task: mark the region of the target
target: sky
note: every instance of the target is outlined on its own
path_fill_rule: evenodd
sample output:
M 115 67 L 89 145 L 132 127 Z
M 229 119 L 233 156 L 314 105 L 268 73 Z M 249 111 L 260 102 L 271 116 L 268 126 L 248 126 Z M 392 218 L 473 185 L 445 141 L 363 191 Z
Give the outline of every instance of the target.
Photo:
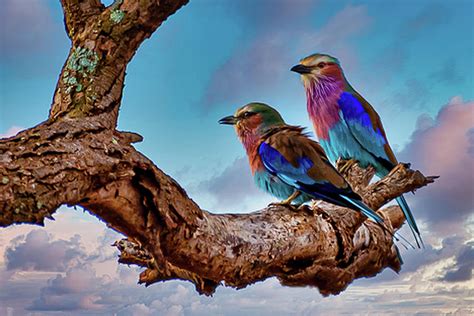
M 167 20 L 140 48 L 128 67 L 118 129 L 139 132 L 145 140 L 135 146 L 179 182 L 202 208 L 216 212 L 250 212 L 264 207 L 275 199 L 254 188 L 243 149 L 231 128 L 217 124 L 219 118 L 233 113 L 239 107 L 252 101 L 266 102 L 277 108 L 289 124 L 310 126 L 306 111 L 304 90 L 298 76 L 288 70 L 303 57 L 315 52 L 324 52 L 338 57 L 349 81 L 375 108 L 383 121 L 388 138 L 399 159 L 428 175 L 441 175 L 436 183 L 407 196 L 427 246 L 424 250 L 401 250 L 405 262 L 399 275 L 387 270 L 373 278 L 358 280 L 339 296 L 322 297 L 316 288 L 283 288 L 276 279 L 269 279 L 241 290 L 219 287 L 213 297 L 199 296 L 190 283 L 178 281 L 155 284 L 148 288 L 136 284 L 139 269 L 116 264 L 117 252 L 110 245 L 121 236 L 84 210 L 62 207 L 44 227 L 21 225 L 0 229 L 0 315 L 216 315 L 404 314 L 437 314 L 464 315 L 474 312 L 474 284 L 472 276 L 474 265 L 474 74 L 474 2 L 467 0 L 440 1 L 408 0 L 391 1 L 223 0 L 193 0 Z M 56 83 L 69 48 L 59 0 L 3 0 L 0 15 L 0 138 L 13 135 L 46 119 Z

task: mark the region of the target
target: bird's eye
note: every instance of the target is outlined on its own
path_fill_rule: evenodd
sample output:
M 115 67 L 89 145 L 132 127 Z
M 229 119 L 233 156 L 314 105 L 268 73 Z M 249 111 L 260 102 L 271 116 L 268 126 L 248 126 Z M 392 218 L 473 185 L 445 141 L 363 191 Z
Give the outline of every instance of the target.
M 317 64 L 317 67 L 319 68 L 323 68 L 327 65 L 326 64 L 325 62 L 321 62 Z
M 243 117 L 246 118 L 247 118 L 253 115 L 255 113 L 248 111 L 244 113 L 243 112 Z

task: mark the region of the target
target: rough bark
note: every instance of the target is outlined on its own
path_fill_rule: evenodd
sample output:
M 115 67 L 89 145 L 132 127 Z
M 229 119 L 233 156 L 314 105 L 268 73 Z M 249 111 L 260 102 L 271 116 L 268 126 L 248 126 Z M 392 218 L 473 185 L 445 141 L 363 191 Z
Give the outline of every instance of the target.
M 185 4 L 188 0 L 123 0 L 105 8 L 99 1 L 62 0 L 66 27 L 72 43 L 71 51 L 59 77 L 49 117 L 46 121 L 15 136 L 0 140 L 0 226 L 6 226 L 18 223 L 42 224 L 62 205 L 80 205 L 128 238 L 115 244 L 121 252 L 119 262 L 146 267 L 140 276 L 140 282 L 148 284 L 171 279 L 181 279 L 193 282 L 200 293 L 211 294 L 220 283 L 239 288 L 276 275 L 283 285 L 295 286 L 315 285 L 324 294 L 337 294 L 356 278 L 375 275 L 386 267 L 399 271 L 400 266 L 391 237 L 378 226 L 353 211 L 321 202 L 295 209 L 279 206 L 272 206 L 247 214 L 214 214 L 200 209 L 179 185 L 134 148 L 131 144 L 142 140 L 141 135 L 116 130 L 126 67 L 141 43 L 169 16 Z M 369 185 L 374 170 L 363 170 L 355 165 L 344 174 L 356 190 L 372 208 L 378 209 L 399 194 L 415 190 L 433 181 L 433 177 L 426 177 L 402 164 L 385 178 Z M 403 223 L 403 215 L 398 207 L 389 207 L 380 211 L 390 229 L 397 230 Z

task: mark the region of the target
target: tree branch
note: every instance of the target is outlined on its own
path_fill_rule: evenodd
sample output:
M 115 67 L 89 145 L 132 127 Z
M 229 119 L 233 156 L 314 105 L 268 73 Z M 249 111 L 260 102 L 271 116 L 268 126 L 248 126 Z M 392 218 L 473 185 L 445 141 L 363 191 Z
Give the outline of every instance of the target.
M 121 133 L 111 131 L 93 119 L 55 122 L 49 126 L 41 125 L 0 143 L 0 161 L 8 163 L 9 168 L 0 168 L 1 183 L 0 206 L 3 210 L 0 222 L 2 226 L 20 222 L 40 223 L 61 204 L 81 205 L 112 227 L 145 247 L 139 249 L 148 254 L 147 269 L 140 277 L 140 281 L 148 284 L 174 278 L 191 280 L 201 293 L 209 294 L 223 281 L 228 285 L 240 288 L 257 281 L 276 275 L 284 285 L 317 285 L 323 294 L 337 293 L 342 290 L 355 278 L 375 274 L 387 265 L 398 271 L 399 266 L 390 237 L 375 224 L 367 222 L 356 212 L 326 203 L 319 203 L 296 211 L 283 207 L 270 207 L 254 213 L 218 215 L 203 211 L 189 198 L 181 187 L 132 147 Z M 401 165 L 396 172 L 368 187 L 361 193 L 376 210 L 392 196 L 411 191 L 433 181 Z M 391 209 L 386 214 L 389 225 L 400 226 L 401 212 Z M 122 261 L 144 265 L 144 260 L 134 260 L 133 252 L 122 255 Z M 349 177 L 349 181 L 356 182 L 360 179 Z
M 121 252 L 119 262 L 145 267 L 139 281 L 147 285 L 164 280 L 179 279 L 192 281 L 200 293 L 211 294 L 220 283 L 238 288 L 275 276 L 285 285 L 296 286 L 315 285 L 324 295 L 340 293 L 355 278 L 375 275 L 386 267 L 399 271 L 400 264 L 390 235 L 352 210 L 321 202 L 295 209 L 271 206 L 250 214 L 213 214 L 199 208 L 179 185 L 130 144 L 142 140 L 141 135 L 115 130 L 122 92 L 126 66 L 143 40 L 150 35 L 167 17 L 175 12 L 187 0 L 165 1 L 119 1 L 95 14 L 81 16 L 77 10 L 89 10 L 96 1 L 80 2 L 63 0 L 67 26 L 73 26 L 71 51 L 60 76 L 48 120 L 15 136 L 0 141 L 0 226 L 6 226 L 18 223 L 43 224 L 44 218 L 50 218 L 61 205 L 79 205 L 129 238 L 115 244 Z M 432 183 L 432 179 L 401 164 L 384 179 L 369 185 L 374 170 L 363 170 L 354 165 L 345 175 L 356 190 L 372 208 L 378 209 L 394 197 Z M 397 206 L 380 210 L 389 228 L 397 229 L 403 224 L 403 216 Z
M 102 114 L 107 114 L 103 121 L 108 124 L 107 128 L 115 129 L 118 116 L 118 111 L 121 101 L 126 67 L 142 42 L 152 34 L 167 18 L 188 2 L 188 0 L 161 0 L 117 1 L 112 5 L 105 9 L 101 7 L 100 11 L 90 9 L 96 1 L 62 0 L 67 29 L 75 29 L 69 35 L 72 41 L 72 46 L 67 59 L 63 67 L 57 84 L 50 111 L 49 120 L 58 120 L 62 118 L 77 118 Z M 88 14 L 80 15 L 85 9 Z
M 99 14 L 104 8 L 100 0 L 61 0 L 61 4 L 63 8 L 66 30 L 68 34 L 71 39 L 77 32 L 81 32 L 84 28 L 87 21 L 91 16 L 95 16 Z

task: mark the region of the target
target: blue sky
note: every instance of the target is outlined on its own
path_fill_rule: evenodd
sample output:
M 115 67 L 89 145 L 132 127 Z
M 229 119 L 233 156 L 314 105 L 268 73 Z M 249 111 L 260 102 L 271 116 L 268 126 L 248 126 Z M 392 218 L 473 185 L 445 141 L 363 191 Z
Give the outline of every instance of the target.
M 415 167 L 429 174 L 441 174 L 441 181 L 409 198 L 426 238 L 433 246 L 426 250 L 424 261 L 419 259 L 420 253 L 406 252 L 407 273 L 395 278 L 388 272 L 368 282 L 357 282 L 347 293 L 332 299 L 321 298 L 315 289 L 290 289 L 280 287 L 274 279 L 244 291 L 220 290 L 213 299 L 199 298 L 188 284 L 174 282 L 154 286 L 148 290 L 139 289 L 130 282 L 116 291 L 138 291 L 149 296 L 157 295 L 160 304 L 139 297 L 125 306 L 103 303 L 78 305 L 72 310 L 81 313 L 114 311 L 133 314 L 131 308 L 176 312 L 197 313 L 190 305 L 176 304 L 168 297 L 178 293 L 190 302 L 214 306 L 216 313 L 230 314 L 223 306 L 242 306 L 249 304 L 254 312 L 273 314 L 270 306 L 278 297 L 303 304 L 309 314 L 322 310 L 343 312 L 344 303 L 352 297 L 368 296 L 369 301 L 389 294 L 408 299 L 416 278 L 423 278 L 428 286 L 416 292 L 429 293 L 412 302 L 422 310 L 431 311 L 422 301 L 428 297 L 443 303 L 445 308 L 468 308 L 467 298 L 473 290 L 464 262 L 472 257 L 472 179 L 474 147 L 473 99 L 474 39 L 474 5 L 472 1 L 363 1 L 245 0 L 239 1 L 193 0 L 163 24 L 153 36 L 142 45 L 128 68 L 118 128 L 137 132 L 144 136 L 144 141 L 136 146 L 165 171 L 176 178 L 203 208 L 221 212 L 245 212 L 263 207 L 273 199 L 253 188 L 243 150 L 231 128 L 217 124 L 217 119 L 234 112 L 237 107 L 252 101 L 263 101 L 279 109 L 288 123 L 309 126 L 303 89 L 298 77 L 288 70 L 301 58 L 314 52 L 327 52 L 339 58 L 349 81 L 376 109 L 381 117 L 391 144 L 403 161 L 411 161 Z M 64 30 L 59 0 L 5 0 L 0 16 L 0 134 L 6 135 L 34 125 L 46 119 L 59 72 L 67 55 L 69 43 Z M 62 279 L 83 273 L 74 262 L 82 262 L 101 281 L 107 274 L 98 267 L 108 264 L 114 272 L 108 271 L 110 279 L 122 277 L 135 278 L 136 272 L 117 267 L 112 256 L 98 263 L 87 250 L 63 266 L 45 272 L 35 263 L 32 268 L 8 265 L 13 257 L 0 258 L 0 275 L 10 287 L 19 286 L 18 275 L 33 274 L 25 280 L 35 297 L 12 300 L 7 295 L 0 298 L 18 314 L 27 313 L 25 309 L 46 311 L 53 308 L 41 301 L 55 283 L 56 271 Z M 79 241 L 67 243 L 72 237 L 56 223 L 46 226 L 47 237 L 34 233 L 35 227 L 21 226 L 0 230 L 1 251 L 14 253 L 18 247 L 38 237 L 47 245 L 62 240 L 58 249 L 77 249 L 89 239 L 79 233 Z M 60 215 L 65 227 L 86 221 L 99 234 L 108 235 L 95 218 L 73 210 L 62 210 Z M 465 273 L 460 283 L 443 281 L 449 272 Z M 374 312 L 390 312 L 391 306 L 377 303 Z M 259 305 L 253 299 L 264 296 L 267 304 Z M 98 252 L 106 248 L 97 241 Z M 415 307 L 401 304 L 410 312 Z M 452 251 L 445 250 L 443 245 L 450 245 Z

